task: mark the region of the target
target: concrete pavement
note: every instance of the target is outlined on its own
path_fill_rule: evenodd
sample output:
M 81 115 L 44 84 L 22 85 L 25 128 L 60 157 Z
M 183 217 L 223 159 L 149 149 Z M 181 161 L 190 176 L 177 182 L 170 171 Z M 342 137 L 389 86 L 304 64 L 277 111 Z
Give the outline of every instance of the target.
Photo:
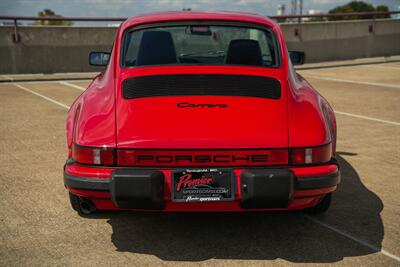
M 69 81 L 65 83 L 54 81 L 0 83 L 0 206 L 0 266 L 111 265 L 136 266 L 172 265 L 258 266 L 273 265 L 282 266 L 320 264 L 380 266 L 400 266 L 400 215 L 399 211 L 400 169 L 400 89 L 396 87 L 400 84 L 400 63 L 383 64 L 329 69 L 302 70 L 301 74 L 327 98 L 337 112 L 338 128 L 338 149 L 343 181 L 334 195 L 332 207 L 326 215 L 311 216 L 300 213 L 190 214 L 157 214 L 153 213 L 105 212 L 87 217 L 80 217 L 70 208 L 67 194 L 62 181 L 62 168 L 67 154 L 65 136 L 66 107 L 80 94 L 90 81 Z

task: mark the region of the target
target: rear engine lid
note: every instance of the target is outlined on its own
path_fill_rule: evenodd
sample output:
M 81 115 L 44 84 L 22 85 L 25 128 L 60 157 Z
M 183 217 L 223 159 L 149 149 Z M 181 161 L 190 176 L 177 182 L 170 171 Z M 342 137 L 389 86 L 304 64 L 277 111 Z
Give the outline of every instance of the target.
M 182 75 L 177 74 L 130 77 L 121 80 L 121 93 L 117 100 L 117 142 L 119 148 L 193 149 L 250 148 L 288 148 L 288 134 L 285 84 L 272 77 L 245 75 L 207 74 L 189 73 Z

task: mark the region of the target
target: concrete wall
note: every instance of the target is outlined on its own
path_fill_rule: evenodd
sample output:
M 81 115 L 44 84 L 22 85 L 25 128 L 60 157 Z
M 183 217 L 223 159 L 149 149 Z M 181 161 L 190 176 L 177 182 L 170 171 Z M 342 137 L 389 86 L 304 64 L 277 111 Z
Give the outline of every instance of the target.
M 96 71 L 100 69 L 88 65 L 88 52 L 93 51 L 110 51 L 117 29 L 108 27 L 65 27 L 55 26 L 51 27 L 35 26 L 18 27 L 21 41 L 16 43 L 13 40 L 14 26 L 0 26 L 0 73 L 4 74 L 27 73 L 50 73 Z M 307 63 L 316 62 L 381 56 L 400 55 L 400 20 L 366 20 L 362 21 L 308 23 L 298 24 L 281 24 L 289 50 L 299 50 L 306 51 Z M 368 32 L 371 24 L 374 32 Z
M 88 65 L 88 55 L 90 51 L 110 51 L 116 34 L 117 28 L 98 27 L 65 27 L 57 26 L 49 27 L 39 26 L 19 27 L 18 29 L 21 41 L 17 43 L 13 42 L 14 27 L 8 26 L 0 26 L 0 73 L 5 74 L 28 73 L 50 73 L 96 71 L 102 69 Z
M 360 58 L 385 56 L 400 55 L 400 20 L 362 20 L 358 21 L 345 21 L 317 23 L 304 23 L 300 25 L 294 24 L 286 24 L 282 25 L 285 38 L 289 50 L 297 50 L 306 51 L 306 63 L 341 60 Z M 295 29 L 298 29 L 298 36 L 295 35 Z M 371 25 L 373 32 L 368 32 Z

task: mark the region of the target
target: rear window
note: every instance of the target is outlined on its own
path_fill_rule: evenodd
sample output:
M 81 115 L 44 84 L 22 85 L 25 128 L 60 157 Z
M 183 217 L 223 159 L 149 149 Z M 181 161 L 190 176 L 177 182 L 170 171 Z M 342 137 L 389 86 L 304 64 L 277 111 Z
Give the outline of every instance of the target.
M 275 36 L 272 31 L 266 29 L 238 26 L 214 25 L 181 25 L 177 26 L 164 26 L 128 31 L 124 37 L 124 44 L 122 48 L 122 67 L 130 67 L 150 65 L 237 65 L 270 67 L 279 67 L 278 45 Z

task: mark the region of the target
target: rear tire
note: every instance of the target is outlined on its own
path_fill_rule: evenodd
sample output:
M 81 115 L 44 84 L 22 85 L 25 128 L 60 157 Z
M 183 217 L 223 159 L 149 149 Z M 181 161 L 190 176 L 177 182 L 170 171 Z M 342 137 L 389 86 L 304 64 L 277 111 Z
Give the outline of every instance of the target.
M 309 208 L 305 209 L 304 211 L 311 214 L 321 214 L 327 211 L 329 208 L 331 204 L 331 193 L 328 194 L 322 198 L 322 199 L 316 206 Z

